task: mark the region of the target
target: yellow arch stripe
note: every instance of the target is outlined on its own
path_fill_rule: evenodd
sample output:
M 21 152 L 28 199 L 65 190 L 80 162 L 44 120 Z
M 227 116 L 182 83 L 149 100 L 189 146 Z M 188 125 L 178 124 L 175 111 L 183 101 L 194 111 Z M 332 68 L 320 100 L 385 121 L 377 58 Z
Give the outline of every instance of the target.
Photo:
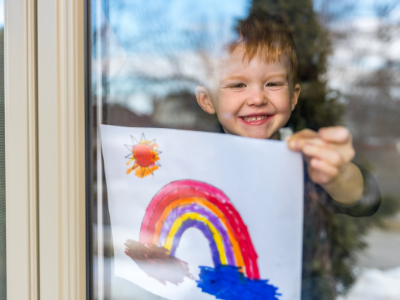
M 218 231 L 208 219 L 197 213 L 186 213 L 177 218 L 174 222 L 167 237 L 164 247 L 169 251 L 171 250 L 173 239 L 175 235 L 179 229 L 185 221 L 190 219 L 200 221 L 204 223 L 209 227 L 211 231 L 219 253 L 221 264 L 227 265 L 227 260 L 223 243 L 222 237 Z
M 153 244 L 157 245 L 161 232 L 164 223 L 171 211 L 179 207 L 189 205 L 194 203 L 207 208 L 215 214 L 220 220 L 224 225 L 227 230 L 228 234 L 232 247 L 236 262 L 236 266 L 242 267 L 242 272 L 245 268 L 245 267 L 240 247 L 234 232 L 229 222 L 226 218 L 224 214 L 214 205 L 210 202 L 203 198 L 197 197 L 182 197 L 176 199 L 168 204 L 164 209 L 159 219 L 158 219 L 153 237 Z

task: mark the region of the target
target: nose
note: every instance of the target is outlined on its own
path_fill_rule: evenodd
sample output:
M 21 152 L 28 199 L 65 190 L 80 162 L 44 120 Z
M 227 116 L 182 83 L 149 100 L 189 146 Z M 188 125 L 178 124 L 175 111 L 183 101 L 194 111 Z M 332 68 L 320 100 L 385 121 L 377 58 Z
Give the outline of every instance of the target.
M 264 92 L 264 88 L 262 87 L 255 87 L 250 91 L 252 92 L 248 95 L 247 104 L 247 105 L 252 106 L 262 106 L 267 104 L 268 103 L 268 99 Z

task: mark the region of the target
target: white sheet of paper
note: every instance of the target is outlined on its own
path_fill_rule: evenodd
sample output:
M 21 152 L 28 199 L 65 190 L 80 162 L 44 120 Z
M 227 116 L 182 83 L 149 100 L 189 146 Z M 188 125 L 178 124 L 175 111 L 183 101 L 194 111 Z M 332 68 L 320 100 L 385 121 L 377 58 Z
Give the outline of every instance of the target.
M 171 182 L 188 179 L 206 183 L 222 191 L 229 199 L 240 215 L 247 228 L 258 257 L 257 262 L 261 279 L 269 279 L 268 283 L 278 288 L 279 300 L 300 299 L 303 214 L 303 162 L 300 154 L 288 150 L 286 143 L 279 141 L 252 139 L 223 134 L 207 133 L 179 130 L 148 128 L 136 128 L 101 125 L 101 136 L 114 250 L 114 260 L 115 276 L 122 277 L 151 292 L 165 298 L 177 300 L 216 299 L 215 296 L 202 292 L 194 280 L 185 277 L 184 281 L 177 286 L 167 281 L 165 285 L 147 275 L 125 252 L 124 243 L 129 239 L 139 241 L 140 230 L 148 205 L 160 190 Z M 209 244 L 202 232 L 195 228 L 190 228 L 183 233 L 175 256 L 188 264 L 190 272 L 198 280 L 200 271 L 199 266 L 214 267 Z M 133 165 L 127 165 L 131 151 L 124 145 L 132 146 L 131 136 L 140 142 L 142 134 L 150 141 L 155 139 L 158 146 L 160 167 L 150 175 L 140 179 L 134 172 L 127 174 L 127 169 Z

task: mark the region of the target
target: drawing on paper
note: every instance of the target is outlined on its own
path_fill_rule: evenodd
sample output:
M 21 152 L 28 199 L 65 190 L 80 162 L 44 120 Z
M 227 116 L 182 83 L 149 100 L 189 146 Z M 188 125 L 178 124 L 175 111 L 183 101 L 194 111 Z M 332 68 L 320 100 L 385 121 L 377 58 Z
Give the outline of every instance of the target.
M 167 281 L 177 284 L 181 283 L 186 277 L 191 279 L 195 278 L 188 272 L 188 264 L 174 257 L 183 233 L 190 228 L 196 228 L 202 232 L 209 244 L 214 267 L 208 267 L 200 266 L 199 280 L 197 280 L 197 285 L 204 292 L 214 295 L 219 299 L 278 299 L 277 287 L 268 284 L 268 280 L 261 280 L 257 261 L 258 257 L 247 229 L 240 215 L 228 198 L 222 191 L 206 183 L 192 180 L 181 180 L 172 182 L 163 187 L 153 198 L 147 208 L 140 230 L 139 242 L 129 240 L 125 243 L 126 249 L 125 253 L 133 259 L 144 272 L 163 283 Z
M 150 277 L 154 278 L 165 285 L 167 281 L 177 285 L 183 281 L 184 277 L 188 277 L 190 279 L 194 279 L 193 275 L 189 273 L 189 268 L 187 263 L 179 259 L 168 254 L 167 249 L 154 245 L 147 246 L 136 241 L 132 240 L 128 240 L 125 244 L 126 247 L 125 254 L 132 258 L 142 270 L 146 272 Z
M 150 174 L 154 176 L 153 172 L 160 167 L 159 161 L 158 163 L 160 151 L 158 151 L 158 146 L 155 142 L 155 140 L 146 140 L 144 133 L 143 132 L 139 143 L 132 135 L 131 137 L 132 145 L 124 145 L 130 152 L 126 157 L 128 160 L 127 165 L 133 164 L 133 166 L 129 167 L 126 173 L 129 174 L 133 171 L 135 171 L 135 175 L 140 178 L 150 175 Z

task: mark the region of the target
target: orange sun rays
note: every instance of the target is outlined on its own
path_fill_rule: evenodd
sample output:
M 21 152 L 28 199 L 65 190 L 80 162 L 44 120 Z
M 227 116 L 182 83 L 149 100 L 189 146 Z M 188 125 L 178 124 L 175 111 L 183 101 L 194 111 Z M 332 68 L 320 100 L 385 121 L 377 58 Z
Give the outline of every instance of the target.
M 131 152 L 125 157 L 129 159 L 127 165 L 133 164 L 133 166 L 128 168 L 126 173 L 129 174 L 135 170 L 135 175 L 140 178 L 150 175 L 150 174 L 154 176 L 153 172 L 159 168 L 160 164 L 158 163 L 160 151 L 158 151 L 158 146 L 155 142 L 155 140 L 146 140 L 144 133 L 142 135 L 139 143 L 132 135 L 131 137 L 132 141 L 132 145 L 124 145 Z

